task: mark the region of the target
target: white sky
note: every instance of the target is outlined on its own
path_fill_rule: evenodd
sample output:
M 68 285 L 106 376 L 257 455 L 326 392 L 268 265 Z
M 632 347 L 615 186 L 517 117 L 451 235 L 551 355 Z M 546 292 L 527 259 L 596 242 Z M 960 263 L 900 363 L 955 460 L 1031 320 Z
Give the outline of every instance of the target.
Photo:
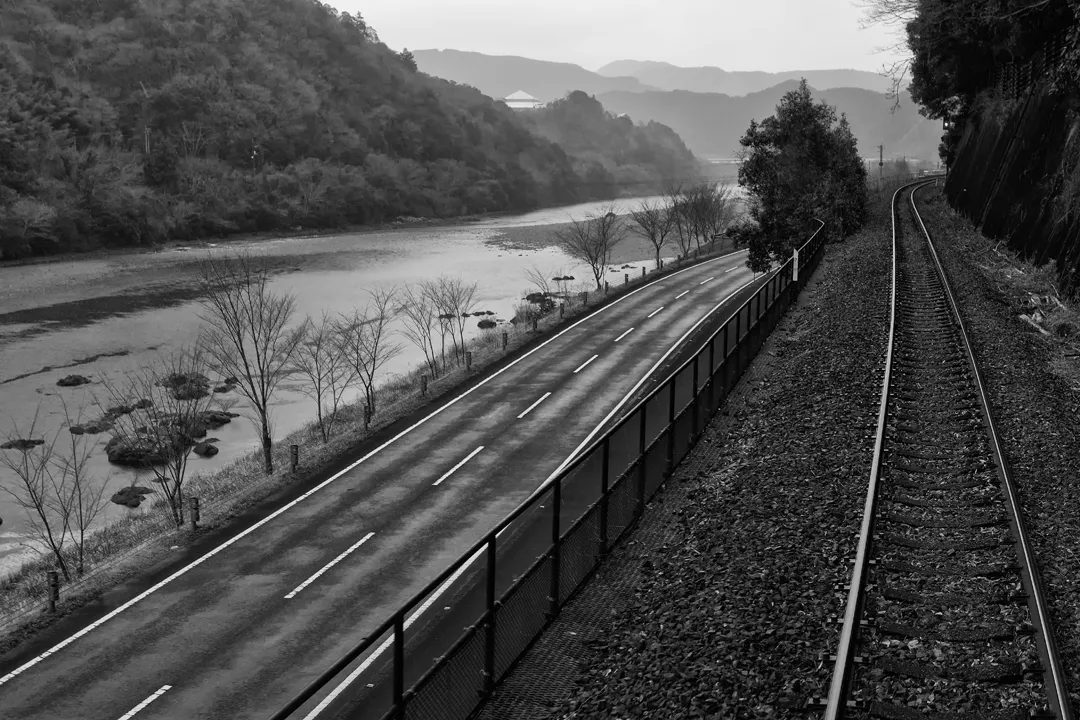
M 848 68 L 876 71 L 895 56 L 877 51 L 897 43 L 895 31 L 883 28 L 860 29 L 860 11 L 853 0 L 329 0 L 340 11 L 357 12 L 377 31 L 381 40 L 394 49 L 453 49 L 575 63 L 591 70 L 618 59 L 665 61 L 679 66 L 716 66 L 728 70 L 756 70 L 773 71 Z

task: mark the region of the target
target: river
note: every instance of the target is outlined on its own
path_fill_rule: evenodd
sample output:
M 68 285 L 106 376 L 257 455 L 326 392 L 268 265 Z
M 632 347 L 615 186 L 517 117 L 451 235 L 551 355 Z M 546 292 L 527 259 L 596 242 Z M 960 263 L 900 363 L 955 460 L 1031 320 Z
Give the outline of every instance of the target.
M 121 379 L 124 373 L 152 361 L 159 352 L 195 341 L 200 327 L 195 262 L 200 256 L 245 251 L 265 257 L 275 270 L 272 289 L 296 296 L 297 320 L 329 310 L 346 311 L 364 302 L 365 290 L 379 286 L 399 286 L 448 273 L 478 284 L 476 309 L 494 311 L 497 318 L 509 320 L 517 303 L 531 288 L 524 271 L 534 265 L 548 278 L 561 271 L 575 276 L 582 288 L 589 271 L 553 246 L 543 247 L 550 226 L 598 210 L 598 202 L 438 227 L 406 226 L 397 229 L 330 236 L 230 241 L 189 248 L 173 247 L 157 252 L 123 254 L 43 264 L 0 268 L 0 438 L 6 438 L 14 424 L 25 429 L 40 409 L 35 437 L 50 437 L 63 427 L 60 396 L 73 408 L 83 407 L 86 421 L 101 415 L 94 398 L 105 400 L 99 381 L 77 388 L 59 388 L 56 380 L 68 374 Z M 0 491 L 0 574 L 14 568 L 33 552 L 28 545 L 26 513 Z M 220 439 L 218 456 L 208 459 L 193 457 L 190 473 L 213 471 L 257 446 L 253 424 L 241 417 L 211 434 Z M 281 391 L 274 406 L 274 438 L 283 437 L 314 417 L 314 401 L 295 391 Z M 133 471 L 109 465 L 102 448 L 110 433 L 83 436 L 96 444 L 88 470 L 98 478 L 107 478 L 106 498 L 136 477 Z M 651 246 L 631 236 L 618 250 L 612 264 L 652 268 Z M 403 372 L 422 363 L 421 351 L 397 336 L 404 350 L 385 367 L 383 376 Z M 14 473 L 0 466 L 0 487 L 17 481 Z M 108 502 L 106 520 L 131 511 Z M 626 199 L 618 203 L 625 208 L 639 199 Z

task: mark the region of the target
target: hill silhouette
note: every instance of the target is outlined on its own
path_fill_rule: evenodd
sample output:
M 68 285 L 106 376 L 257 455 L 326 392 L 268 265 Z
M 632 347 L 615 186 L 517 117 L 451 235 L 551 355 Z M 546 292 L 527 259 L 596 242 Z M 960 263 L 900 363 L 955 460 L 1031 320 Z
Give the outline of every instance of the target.
M 810 85 L 821 90 L 843 87 L 860 88 L 877 92 L 887 92 L 890 88 L 890 80 L 877 73 L 850 69 L 798 70 L 775 73 L 759 71 L 727 71 L 717 67 L 682 67 L 663 62 L 628 60 L 611 62 L 598 70 L 597 74 L 608 76 L 633 77 L 660 90 L 683 90 L 701 93 L 721 93 L 734 96 L 759 92 L 789 80 L 797 81 L 805 77 Z
M 183 0 L 75 2 L 68 0 L 8 0 L 0 5 L 0 258 L 90 249 L 102 245 L 132 246 L 286 228 L 336 228 L 406 216 L 447 216 L 566 203 L 617 191 L 608 176 L 592 187 L 585 176 L 599 163 L 611 177 L 663 178 L 690 155 L 667 128 L 645 127 L 629 133 L 646 152 L 611 156 L 613 146 L 575 147 L 575 158 L 510 109 L 473 89 L 419 72 L 412 54 L 390 50 L 360 17 L 342 13 L 314 0 Z M 606 115 L 593 117 L 598 124 L 617 122 Z
M 413 54 L 420 70 L 432 75 L 475 87 L 485 94 L 499 100 L 520 89 L 545 102 L 562 98 L 572 90 L 580 90 L 591 95 L 614 91 L 641 91 L 653 89 L 633 77 L 613 77 L 591 72 L 575 64 L 543 61 L 515 56 L 496 56 L 457 50 L 415 50 Z

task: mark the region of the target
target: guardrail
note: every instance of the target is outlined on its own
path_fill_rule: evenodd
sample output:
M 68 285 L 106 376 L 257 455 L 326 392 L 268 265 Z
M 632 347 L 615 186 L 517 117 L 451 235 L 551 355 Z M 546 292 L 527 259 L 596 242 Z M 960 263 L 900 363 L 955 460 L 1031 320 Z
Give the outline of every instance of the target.
M 383 718 L 450 720 L 469 717 L 600 564 L 611 548 L 641 517 L 647 501 L 682 460 L 819 263 L 824 249 L 823 225 L 686 361 L 562 471 L 553 477 L 355 647 L 270 718 L 284 720 L 315 697 L 356 661 L 363 661 L 349 679 L 370 668 L 372 694 L 364 698 L 376 711 L 388 706 Z M 447 651 L 437 637 L 446 628 L 467 626 Z M 393 655 L 378 668 L 371 668 L 388 649 Z M 418 677 L 406 692 L 406 675 Z M 534 531 L 545 526 L 551 534 Z M 517 577 L 513 571 L 527 566 Z

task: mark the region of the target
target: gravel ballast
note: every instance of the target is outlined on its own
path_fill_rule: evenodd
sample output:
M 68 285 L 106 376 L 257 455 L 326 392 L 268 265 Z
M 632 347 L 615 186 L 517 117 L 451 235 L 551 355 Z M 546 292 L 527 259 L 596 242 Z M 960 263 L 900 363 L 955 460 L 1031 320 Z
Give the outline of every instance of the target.
M 1080 569 L 1080 384 L 1080 350 L 1074 333 L 1056 332 L 1044 335 L 1019 316 L 1032 314 L 1031 298 L 1039 272 L 1002 252 L 995 244 L 971 229 L 971 224 L 947 207 L 938 189 L 926 189 L 916 196 L 955 294 L 986 386 L 1003 448 L 1017 487 L 1024 519 L 1032 538 L 1037 565 L 1048 597 L 1054 630 L 1075 710 L 1080 707 Z M 1075 320 L 1075 308 L 1065 306 L 1055 312 L 1059 329 L 1064 318 Z
M 831 247 L 799 302 L 780 323 L 721 412 L 663 490 L 654 499 L 639 526 L 541 638 L 483 711 L 482 718 L 804 718 L 795 706 L 808 697 L 825 695 L 839 627 L 832 618 L 842 613 L 844 592 L 835 586 L 846 581 L 864 501 L 880 392 L 886 333 L 889 268 L 886 202 L 881 203 L 865 232 Z

